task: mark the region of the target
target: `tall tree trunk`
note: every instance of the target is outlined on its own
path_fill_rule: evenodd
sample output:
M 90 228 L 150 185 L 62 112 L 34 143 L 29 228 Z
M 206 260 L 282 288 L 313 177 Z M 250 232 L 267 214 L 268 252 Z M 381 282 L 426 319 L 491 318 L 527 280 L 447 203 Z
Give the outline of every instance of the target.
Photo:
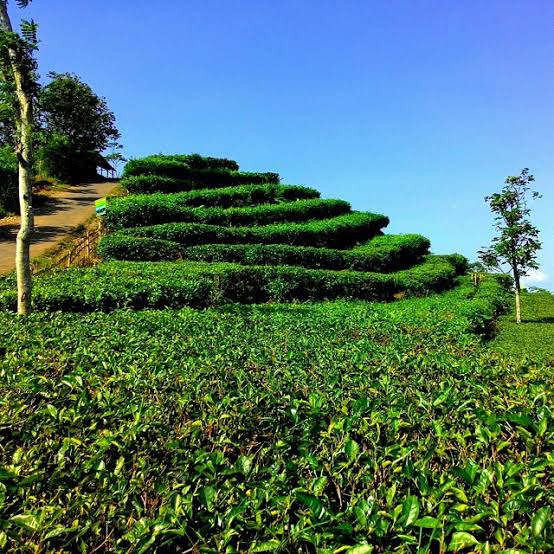
M 32 204 L 32 186 L 33 182 L 32 167 L 33 141 L 33 99 L 24 86 L 26 76 L 23 74 L 17 52 L 10 48 L 9 53 L 18 104 L 18 115 L 16 119 L 18 135 L 18 140 L 16 150 L 19 167 L 19 200 L 21 216 L 21 223 L 16 242 L 16 267 L 18 294 L 18 313 L 24 315 L 31 312 L 31 296 L 32 290 L 30 260 L 30 246 L 34 223 Z M 7 0 L 0 0 L 0 21 L 1 29 L 5 32 L 14 32 L 7 8 Z
M 521 311 L 520 294 L 521 290 L 520 279 L 520 275 L 517 266 L 513 266 L 513 272 L 515 288 L 515 297 L 516 319 L 516 323 L 521 323 Z
M 20 100 L 22 114 L 21 133 L 21 147 L 18 153 L 19 167 L 19 199 L 21 215 L 21 223 L 16 242 L 16 265 L 18 296 L 18 314 L 25 315 L 31 312 L 32 282 L 30 260 L 30 247 L 34 223 L 34 217 L 32 205 L 32 190 L 33 176 L 31 159 L 32 151 L 32 127 L 33 123 L 32 112 L 32 106 L 24 94 Z

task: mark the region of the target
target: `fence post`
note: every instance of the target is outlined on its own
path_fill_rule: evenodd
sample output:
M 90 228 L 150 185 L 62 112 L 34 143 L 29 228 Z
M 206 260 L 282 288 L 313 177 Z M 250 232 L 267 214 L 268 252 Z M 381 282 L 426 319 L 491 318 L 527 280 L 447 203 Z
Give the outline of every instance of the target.
M 87 228 L 86 235 L 86 254 L 87 262 L 90 258 L 90 234 L 88 229 Z

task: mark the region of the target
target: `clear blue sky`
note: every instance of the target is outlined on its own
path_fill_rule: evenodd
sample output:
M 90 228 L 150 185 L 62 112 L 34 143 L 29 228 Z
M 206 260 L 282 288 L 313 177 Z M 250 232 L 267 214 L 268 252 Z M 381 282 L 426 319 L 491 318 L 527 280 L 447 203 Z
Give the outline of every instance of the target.
M 391 216 L 390 232 L 420 232 L 431 238 L 434 252 L 459 251 L 474 260 L 476 251 L 492 237 L 492 218 L 482 198 L 500 187 L 505 177 L 529 166 L 544 197 L 535 204 L 534 220 L 542 230 L 541 271 L 549 277 L 538 285 L 554 289 L 554 3 L 550 0 L 451 0 L 169 0 L 157 3 L 140 0 L 35 0 L 27 11 L 40 25 L 40 70 L 44 76 L 49 70 L 76 72 L 108 101 L 116 116 L 128 157 L 157 152 L 194 152 L 235 158 L 244 170 L 276 170 L 285 182 L 317 186 L 325 196 L 348 199 L 355 209 L 377 211 Z

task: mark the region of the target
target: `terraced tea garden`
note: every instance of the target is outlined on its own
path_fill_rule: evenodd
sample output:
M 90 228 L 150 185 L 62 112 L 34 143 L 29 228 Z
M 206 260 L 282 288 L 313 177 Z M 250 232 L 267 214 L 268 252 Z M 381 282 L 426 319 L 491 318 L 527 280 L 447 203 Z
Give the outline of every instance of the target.
M 554 462 L 554 299 L 549 293 L 523 296 L 530 323 L 514 327 L 506 317 L 508 281 L 488 275 L 474 282 L 465 272 L 466 260 L 459 255 L 431 256 L 429 240 L 419 235 L 386 235 L 387 216 L 353 211 L 345 201 L 322 199 L 315 189 L 282 184 L 275 173 L 242 173 L 234 161 L 192 156 L 154 156 L 129 162 L 122 183 L 130 194 L 108 200 L 105 222 L 108 231 L 98 248 L 104 260 L 95 267 L 68 269 L 38 276 L 34 290 L 36 312 L 25 318 L 16 317 L 13 276 L 0 280 L 0 552 L 228 553 L 259 552 L 342 554 L 412 553 L 519 554 L 554 552 Z
M 232 160 L 202 157 L 197 155 L 155 155 L 127 163 L 121 185 L 129 192 L 127 196 L 109 199 L 104 219 L 109 235 L 102 239 L 98 251 L 106 263 L 92 269 L 77 269 L 63 273 L 55 279 L 37 279 L 34 304 L 41 309 L 106 310 L 122 307 L 153 308 L 189 306 L 202 307 L 230 303 L 280 302 L 347 298 L 379 301 L 446 290 L 454 286 L 457 276 L 465 271 L 466 261 L 460 255 L 436 256 L 429 254 L 430 242 L 420 234 L 390 235 L 382 233 L 390 221 L 385 215 L 355 211 L 343 200 L 321 198 L 317 189 L 281 184 L 278 174 L 240 172 L 238 164 Z M 0 305 L 11 307 L 16 302 L 12 287 L 8 286 L 0 295 Z

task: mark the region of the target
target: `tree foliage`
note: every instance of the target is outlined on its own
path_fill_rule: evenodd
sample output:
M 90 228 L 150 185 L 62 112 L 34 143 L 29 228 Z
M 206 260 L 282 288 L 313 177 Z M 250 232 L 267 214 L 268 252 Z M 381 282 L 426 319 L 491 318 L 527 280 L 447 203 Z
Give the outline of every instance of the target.
M 111 141 L 119 138 L 120 134 L 115 125 L 115 115 L 109 110 L 106 100 L 95 93 L 89 85 L 85 83 L 76 75 L 68 73 L 50 73 L 51 82 L 42 89 L 40 96 L 40 102 L 42 118 L 47 133 L 65 136 L 75 148 L 81 151 L 95 150 L 100 151 L 105 149 Z
M 34 108 L 36 95 L 38 90 L 36 52 L 38 45 L 36 23 L 23 20 L 21 27 L 21 35 L 14 32 L 9 13 L 7 0 L 1 0 L 0 5 L 0 69 L 4 90 L 4 96 L 15 120 L 15 151 L 18 163 L 18 192 L 21 221 L 16 241 L 16 267 L 18 298 L 18 313 L 22 315 L 30 314 L 32 289 L 30 259 L 30 246 L 34 223 L 32 200 L 33 166 L 35 147 Z M 19 0 L 18 5 L 25 8 L 31 0 Z
M 95 93 L 89 85 L 85 83 L 76 75 L 67 73 L 50 73 L 51 82 L 43 88 L 40 94 L 40 120 L 44 142 L 41 155 L 47 172 L 62 179 L 75 180 L 95 176 L 99 153 L 114 143 L 121 136 L 115 125 L 115 117 L 108 107 L 106 100 Z
M 485 198 L 495 216 L 495 229 L 499 234 L 493 238 L 491 246 L 479 252 L 479 258 L 487 268 L 504 271 L 507 266 L 514 279 L 516 298 L 516 319 L 520 323 L 520 278 L 526 275 L 529 269 L 538 269 L 537 253 L 541 246 L 538 228 L 531 223 L 529 216 L 531 212 L 528 206 L 528 195 L 535 199 L 540 197 L 539 193 L 531 190 L 530 183 L 534 182 L 534 176 L 529 174 L 529 170 L 525 167 L 519 176 L 509 176 L 505 181 L 505 185 L 499 193 L 495 193 Z
M 485 198 L 495 216 L 495 229 L 499 234 L 493 238 L 491 246 L 478 252 L 480 259 L 488 268 L 501 269 L 507 265 L 511 269 L 518 268 L 520 276 L 525 275 L 527 270 L 539 268 L 536 259 L 537 251 L 542 247 L 538 239 L 539 231 L 529 220 L 530 211 L 527 201 L 529 193 L 534 200 L 541 196 L 538 192 L 530 190 L 530 183 L 534 181 L 534 176 L 529 174 L 529 170 L 525 167 L 519 176 L 511 176 L 506 179 L 505 184 L 500 193 L 495 193 Z
M 20 123 L 20 110 L 16 90 L 13 64 L 15 63 L 20 72 L 23 91 L 35 102 L 40 88 L 38 81 L 38 69 L 35 53 L 38 48 L 37 25 L 34 21 L 22 20 L 20 34 L 12 31 L 4 20 L 0 32 L 0 176 L 0 216 L 10 212 L 19 212 L 17 178 L 18 166 L 16 152 L 21 149 L 20 143 L 21 135 L 17 128 Z M 28 2 L 17 2 L 20 7 L 28 6 Z

